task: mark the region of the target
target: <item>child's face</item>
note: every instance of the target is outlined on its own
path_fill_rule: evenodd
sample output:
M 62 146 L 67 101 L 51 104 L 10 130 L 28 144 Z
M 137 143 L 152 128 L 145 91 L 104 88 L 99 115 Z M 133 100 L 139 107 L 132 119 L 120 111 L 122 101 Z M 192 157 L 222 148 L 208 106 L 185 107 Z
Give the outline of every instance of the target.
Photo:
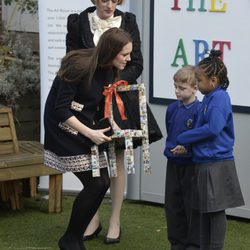
M 181 101 L 185 104 L 188 104 L 194 101 L 195 99 L 195 95 L 197 90 L 197 86 L 195 85 L 191 85 L 190 83 L 184 82 L 175 82 L 174 84 L 175 88 L 175 92 L 177 99 Z
M 207 77 L 202 68 L 198 68 L 195 70 L 195 74 L 197 79 L 198 84 L 198 88 L 201 93 L 205 95 L 212 91 L 218 85 L 217 78 L 215 77 Z

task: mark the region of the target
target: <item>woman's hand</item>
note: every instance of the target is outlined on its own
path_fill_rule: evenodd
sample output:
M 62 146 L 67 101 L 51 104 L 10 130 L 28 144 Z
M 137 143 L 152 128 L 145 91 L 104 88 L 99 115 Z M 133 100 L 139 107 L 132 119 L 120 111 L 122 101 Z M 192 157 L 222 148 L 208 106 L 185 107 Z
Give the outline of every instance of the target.
M 111 129 L 110 127 L 103 129 L 94 130 L 88 127 L 82 123 L 74 116 L 73 116 L 66 120 L 66 122 L 67 124 L 78 131 L 83 135 L 87 137 L 97 145 L 99 145 L 101 144 L 112 140 L 111 137 L 105 136 L 107 135 L 103 134 Z
M 87 135 L 86 136 L 97 145 L 99 145 L 103 143 L 108 142 L 112 140 L 111 137 L 106 136 L 104 133 L 110 130 L 112 128 L 109 127 L 104 129 L 94 130 L 90 129 Z
M 177 145 L 175 148 L 171 149 L 171 152 L 175 155 L 179 155 L 188 153 L 187 152 L 187 151 L 185 147 L 181 145 Z

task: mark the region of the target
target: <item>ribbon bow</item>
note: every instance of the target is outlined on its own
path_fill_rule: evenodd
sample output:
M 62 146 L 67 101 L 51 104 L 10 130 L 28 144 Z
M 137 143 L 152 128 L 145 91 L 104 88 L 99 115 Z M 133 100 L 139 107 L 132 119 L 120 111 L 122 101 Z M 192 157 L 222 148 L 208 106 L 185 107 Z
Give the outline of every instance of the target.
M 128 82 L 123 80 L 121 80 L 111 84 L 108 85 L 110 86 L 105 86 L 104 89 L 103 94 L 105 97 L 105 105 L 104 116 L 110 118 L 111 114 L 110 116 L 111 110 L 110 111 L 112 99 L 113 92 L 115 96 L 115 101 L 116 101 L 119 112 L 121 116 L 122 120 L 126 120 L 127 118 L 125 115 L 125 110 L 123 102 L 121 98 L 117 92 L 116 89 L 117 86 L 128 85 Z
M 95 15 L 93 16 L 92 16 L 90 24 L 92 33 L 93 33 L 93 39 L 96 46 L 98 42 L 101 35 L 107 30 L 111 28 L 115 27 L 119 28 L 121 25 L 121 16 L 111 17 L 107 19 L 104 20 L 99 18 L 99 17 Z

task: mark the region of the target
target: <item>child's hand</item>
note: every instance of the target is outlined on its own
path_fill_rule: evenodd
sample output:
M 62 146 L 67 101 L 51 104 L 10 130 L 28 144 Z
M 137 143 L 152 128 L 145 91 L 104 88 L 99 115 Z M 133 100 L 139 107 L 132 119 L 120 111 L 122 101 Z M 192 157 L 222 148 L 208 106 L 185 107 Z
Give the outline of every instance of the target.
M 181 145 L 177 145 L 175 148 L 171 149 L 171 152 L 175 155 L 186 154 L 187 152 L 186 148 L 185 147 Z

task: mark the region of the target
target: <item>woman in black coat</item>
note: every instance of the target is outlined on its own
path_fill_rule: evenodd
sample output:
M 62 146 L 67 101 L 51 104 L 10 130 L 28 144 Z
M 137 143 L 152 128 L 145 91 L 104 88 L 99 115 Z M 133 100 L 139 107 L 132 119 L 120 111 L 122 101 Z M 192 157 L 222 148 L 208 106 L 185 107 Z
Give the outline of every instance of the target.
M 66 36 L 66 48 L 67 52 L 77 49 L 90 48 L 94 48 L 97 44 L 99 35 L 104 31 L 114 26 L 114 27 L 118 26 L 124 30 L 129 33 L 132 38 L 133 42 L 133 49 L 131 55 L 131 61 L 127 63 L 127 64 L 124 70 L 120 72 L 120 79 L 126 80 L 130 84 L 135 84 L 137 79 L 141 74 L 143 70 L 143 59 L 141 51 L 141 44 L 140 35 L 135 15 L 131 13 L 127 12 L 123 12 L 117 9 L 116 10 L 116 5 L 122 4 L 123 1 L 106 1 L 109 2 L 116 2 L 109 8 L 108 6 L 107 9 L 111 12 L 105 15 L 112 17 L 111 13 L 113 13 L 113 16 L 120 18 L 120 22 L 119 20 L 110 21 L 106 27 L 100 28 L 94 26 L 98 26 L 98 21 L 97 19 L 96 24 L 91 25 L 89 19 L 93 19 L 95 20 L 94 16 L 98 16 L 97 8 L 98 9 L 104 8 L 101 6 L 106 4 L 104 0 L 98 0 L 96 1 L 91 1 L 97 6 L 90 7 L 85 10 L 79 14 L 73 14 L 69 15 L 67 24 L 67 28 L 68 32 Z M 95 34 L 91 33 L 94 28 L 94 32 Z M 93 40 L 95 35 L 95 41 Z
M 94 129 L 98 107 L 104 98 L 102 93 L 105 86 L 112 82 L 117 80 L 118 76 L 119 70 L 123 70 L 130 58 L 130 54 L 132 50 L 132 40 L 129 34 L 118 28 L 112 28 L 105 32 L 102 36 L 96 48 L 71 51 L 64 57 L 59 71 L 53 83 L 45 104 L 44 120 L 45 132 L 44 155 L 44 161 L 45 165 L 63 172 L 69 171 L 74 173 L 81 182 L 84 188 L 77 196 L 74 202 L 70 220 L 66 231 L 58 243 L 61 250 L 84 250 L 82 237 L 88 225 L 99 207 L 106 192 L 109 187 L 110 183 L 107 167 L 108 163 L 105 155 L 103 151 L 104 147 L 100 146 L 98 151 L 96 146 L 112 140 L 105 133 L 109 131 L 110 127 L 99 129 Z M 99 152 L 99 157 L 95 154 Z
M 95 47 L 101 34 L 112 27 L 117 27 L 121 28 L 130 34 L 132 38 L 133 48 L 131 55 L 131 61 L 129 61 L 123 71 L 120 72 L 119 78 L 126 81 L 130 84 L 136 84 L 136 79 L 141 75 L 143 68 L 143 59 L 141 51 L 141 44 L 140 35 L 135 15 L 131 13 L 119 11 L 116 7 L 124 2 L 122 0 L 91 0 L 95 6 L 88 8 L 79 14 L 73 14 L 69 15 L 67 25 L 68 32 L 66 38 L 66 43 L 67 51 L 82 48 L 91 48 Z M 112 213 L 110 219 L 108 232 L 104 242 L 107 244 L 116 243 L 120 241 L 121 232 L 120 231 L 120 213 L 122 205 L 125 185 L 124 152 L 123 149 L 125 145 L 120 145 L 120 148 L 116 150 L 117 168 L 117 177 L 111 178 L 111 187 L 110 187 L 112 203 Z M 119 93 L 123 101 L 126 111 L 127 120 L 122 120 L 116 107 L 114 111 L 114 119 L 115 121 L 121 129 L 129 128 L 134 129 L 140 129 L 139 100 L 136 92 L 125 93 Z M 102 228 L 101 225 L 98 214 L 96 214 L 86 231 L 84 235 L 84 240 L 89 240 L 98 235 Z M 150 110 L 148 108 L 149 124 L 150 143 L 151 142 L 158 140 L 162 137 L 161 132 Z M 141 142 L 137 141 L 133 143 L 136 147 Z

